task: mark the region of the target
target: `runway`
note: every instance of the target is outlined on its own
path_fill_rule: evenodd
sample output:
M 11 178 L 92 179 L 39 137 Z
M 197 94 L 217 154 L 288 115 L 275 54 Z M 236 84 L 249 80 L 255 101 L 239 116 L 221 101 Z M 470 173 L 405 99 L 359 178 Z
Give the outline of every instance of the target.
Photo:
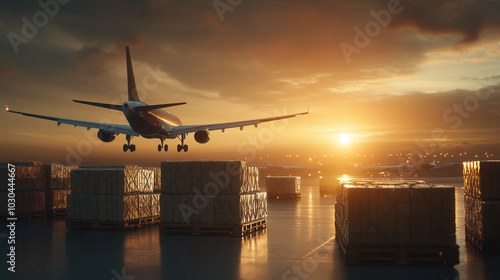
M 150 228 L 121 232 L 103 231 L 67 231 L 64 217 L 42 220 L 18 221 L 16 229 L 16 273 L 7 272 L 7 239 L 1 238 L 0 246 L 2 269 L 0 273 L 0 279 L 200 279 L 375 279 L 496 279 L 495 275 L 500 275 L 500 254 L 483 256 L 465 246 L 463 185 L 461 177 L 418 178 L 437 184 L 453 185 L 456 191 L 456 210 L 457 242 L 460 247 L 460 264 L 453 267 L 431 266 L 411 266 L 407 267 L 385 266 L 345 266 L 335 242 L 334 215 L 334 198 L 319 196 L 318 179 L 302 177 L 302 198 L 297 200 L 268 200 L 268 227 L 266 231 L 244 238 L 205 236 L 160 236 L 157 225 Z M 6 237 L 7 229 L 3 224 L 0 237 Z

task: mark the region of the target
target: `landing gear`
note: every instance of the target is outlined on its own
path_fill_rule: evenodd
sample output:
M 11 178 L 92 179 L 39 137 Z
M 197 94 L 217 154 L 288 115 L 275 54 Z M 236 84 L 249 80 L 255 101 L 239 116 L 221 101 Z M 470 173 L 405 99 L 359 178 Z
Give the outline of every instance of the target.
M 131 146 L 130 142 L 133 137 L 134 136 L 127 135 L 126 138 L 127 142 L 128 143 L 123 145 L 123 151 L 126 152 L 128 151 L 126 150 L 131 150 L 129 151 L 134 152 L 136 150 L 136 146 L 132 144 Z
M 187 152 L 188 150 L 188 145 L 183 145 L 179 144 L 177 147 L 177 151 L 180 152 L 183 150 L 185 151 L 183 152 Z
M 158 145 L 158 151 L 161 152 L 162 150 L 163 148 L 166 153 L 168 150 L 168 146 L 167 144 L 163 145 L 164 139 L 159 139 L 161 140 L 161 144 Z
M 180 143 L 177 147 L 177 151 L 180 152 L 183 150 L 185 151 L 183 152 L 187 152 L 188 150 L 188 145 L 186 144 L 184 144 L 185 136 L 187 135 L 183 134 L 181 136 L 181 145 Z
M 123 147 L 123 151 L 126 152 L 128 151 L 126 150 L 131 150 L 129 151 L 134 152 L 136 150 L 136 146 L 134 144 L 130 145 L 124 144 Z

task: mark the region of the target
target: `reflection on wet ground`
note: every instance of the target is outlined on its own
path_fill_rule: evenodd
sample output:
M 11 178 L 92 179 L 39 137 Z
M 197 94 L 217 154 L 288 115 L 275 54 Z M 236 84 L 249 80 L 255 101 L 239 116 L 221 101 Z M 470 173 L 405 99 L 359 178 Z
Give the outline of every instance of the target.
M 16 273 L 8 273 L 6 262 L 7 244 L 5 239 L 0 239 L 1 263 L 0 279 L 209 279 L 406 279 L 497 279 L 500 275 L 500 254 L 484 256 L 479 255 L 465 246 L 462 178 L 419 178 L 438 184 L 452 185 L 456 187 L 457 241 L 460 248 L 460 264 L 453 267 L 425 266 L 398 267 L 392 266 L 345 266 L 334 241 L 334 197 L 320 197 L 317 179 L 302 178 L 302 198 L 298 200 L 272 200 L 268 202 L 269 213 L 267 230 L 246 238 L 206 236 L 159 236 L 158 227 L 120 232 L 66 231 L 64 218 L 48 219 L 44 221 L 18 221 L 16 231 Z M 6 226 L 2 225 L 0 233 L 6 235 Z

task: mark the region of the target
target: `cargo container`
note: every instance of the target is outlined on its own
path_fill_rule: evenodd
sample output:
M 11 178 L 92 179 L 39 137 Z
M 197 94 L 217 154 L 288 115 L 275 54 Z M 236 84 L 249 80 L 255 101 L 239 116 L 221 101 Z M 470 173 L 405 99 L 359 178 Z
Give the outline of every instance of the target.
M 268 198 L 276 199 L 283 198 L 301 198 L 301 191 L 300 186 L 301 182 L 301 178 L 297 176 L 267 176 L 266 179 L 266 187 Z
M 144 169 L 138 166 L 126 165 L 122 166 L 111 166 L 107 168 L 103 166 L 87 166 L 71 171 L 71 194 L 67 196 L 68 205 L 67 228 L 72 229 L 115 230 L 122 230 L 150 225 L 159 222 L 159 194 L 153 193 L 155 181 L 155 173 L 153 169 Z
M 247 166 L 246 162 L 238 161 L 204 161 L 198 162 L 192 161 L 184 162 L 161 162 L 162 181 L 160 203 L 160 234 L 190 234 L 194 235 L 207 234 L 242 236 L 267 227 L 267 196 L 265 192 L 260 192 L 258 184 L 258 168 Z
M 387 261 L 397 264 L 407 264 L 420 261 L 436 262 L 453 265 L 458 263 L 458 248 L 456 244 L 455 223 L 455 191 L 453 187 L 437 186 L 420 181 L 339 180 L 336 197 L 335 214 L 335 222 L 337 237 L 347 262 L 355 264 L 365 261 Z

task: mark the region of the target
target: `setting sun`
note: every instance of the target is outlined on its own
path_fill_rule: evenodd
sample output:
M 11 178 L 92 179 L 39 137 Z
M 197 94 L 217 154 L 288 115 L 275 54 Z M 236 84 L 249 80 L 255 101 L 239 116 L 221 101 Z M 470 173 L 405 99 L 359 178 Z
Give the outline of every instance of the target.
M 339 142 L 343 145 L 347 145 L 351 143 L 351 137 L 350 135 L 346 133 L 343 133 L 339 135 Z

